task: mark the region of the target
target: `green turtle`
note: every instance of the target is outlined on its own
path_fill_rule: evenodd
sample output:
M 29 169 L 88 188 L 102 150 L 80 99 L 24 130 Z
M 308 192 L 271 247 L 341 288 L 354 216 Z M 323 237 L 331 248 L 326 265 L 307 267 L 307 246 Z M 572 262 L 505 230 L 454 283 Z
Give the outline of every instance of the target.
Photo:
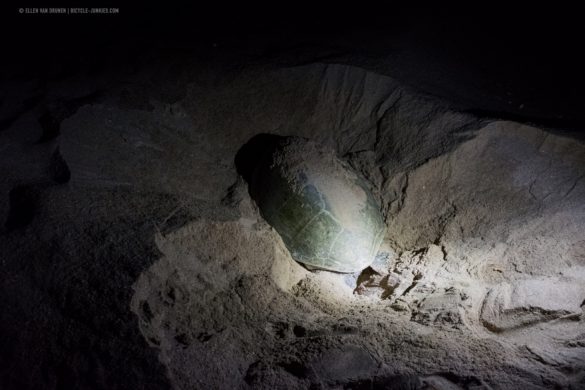
M 376 201 L 361 177 L 335 155 L 334 151 L 302 137 L 284 137 L 266 134 L 261 134 L 254 137 L 240 149 L 235 160 L 238 171 L 248 183 L 250 195 L 257 205 L 263 218 L 277 231 L 294 259 L 312 268 L 348 273 L 360 271 L 372 263 L 385 233 L 385 224 Z

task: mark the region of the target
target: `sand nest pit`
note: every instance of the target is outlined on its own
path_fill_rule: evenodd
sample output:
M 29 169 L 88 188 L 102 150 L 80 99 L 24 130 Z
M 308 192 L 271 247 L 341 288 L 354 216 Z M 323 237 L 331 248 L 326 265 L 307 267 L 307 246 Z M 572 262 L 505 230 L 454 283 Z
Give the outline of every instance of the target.
M 47 114 L 26 109 L 0 134 L 6 146 L 0 217 L 5 224 L 1 259 L 6 278 L 2 278 L 4 379 L 15 388 L 68 387 L 178 388 L 291 389 L 363 388 L 510 389 L 585 388 L 585 179 L 585 147 L 582 140 L 514 122 L 488 120 L 452 110 L 449 105 L 409 89 L 394 79 L 354 66 L 317 63 L 282 68 L 257 64 L 231 70 L 227 78 L 222 68 L 165 55 L 153 62 L 148 54 L 136 75 L 102 79 L 98 70 L 86 73 L 97 85 L 87 89 L 83 78 L 58 81 L 54 97 L 47 95 Z M 331 149 L 331 153 L 358 174 L 380 207 L 387 230 L 375 262 L 359 274 L 310 271 L 292 260 L 278 233 L 265 222 L 251 200 L 234 160 L 240 148 L 257 134 L 302 137 Z M 38 142 L 43 129 L 36 114 L 59 119 L 59 135 L 47 142 Z M 25 80 L 13 89 L 22 91 L 23 108 L 38 99 L 36 84 Z M 72 100 L 62 100 L 78 82 L 82 87 Z
M 253 204 L 242 179 L 227 190 L 237 200 L 226 204 L 239 219 L 199 218 L 154 239 L 163 257 L 137 279 L 131 309 L 139 318 L 140 329 L 148 343 L 156 349 L 176 387 L 292 388 L 323 387 L 398 386 L 449 388 L 490 388 L 566 386 L 584 381 L 583 304 L 585 297 L 585 244 L 582 233 L 585 226 L 584 145 L 578 141 L 512 122 L 481 122 L 404 93 L 387 79 L 367 74 L 378 82 L 364 85 L 364 95 L 352 96 L 336 107 L 327 93 L 321 94 L 309 123 L 316 128 L 330 129 L 331 116 L 342 131 L 309 132 L 309 125 L 279 129 L 279 134 L 303 136 L 335 148 L 338 157 L 363 176 L 382 208 L 388 229 L 375 263 L 359 274 L 341 274 L 324 271 L 311 272 L 292 260 L 279 235 L 264 221 Z M 361 71 L 329 65 L 324 74 L 331 89 L 341 82 L 362 83 Z M 348 122 L 344 106 L 361 107 Z M 247 140 L 240 137 L 240 144 L 228 146 L 233 153 Z M 209 201 L 221 203 L 226 191 Z M 309 72 L 312 66 L 288 71 Z M 215 175 L 211 167 L 201 177 Z M 367 125 L 374 115 L 375 126 Z
M 291 258 L 278 234 L 256 216 L 256 218 L 242 218 L 236 221 L 220 222 L 205 220 L 197 221 L 167 235 L 157 234 L 156 242 L 164 257 L 143 274 L 135 285 L 135 294 L 130 307 L 139 316 L 140 329 L 150 345 L 160 349 L 160 358 L 168 366 L 170 376 L 187 387 L 195 376 L 204 384 L 217 380 L 217 368 L 225 369 L 224 383 L 238 384 L 248 368 L 261 357 L 280 356 L 278 341 L 291 337 L 307 337 L 312 330 L 305 325 L 316 322 L 335 323 L 327 314 L 336 314 L 353 299 L 352 289 L 337 274 L 323 273 L 312 274 Z M 209 355 L 210 347 L 214 354 Z
M 171 376 L 181 388 L 191 386 L 195 377 L 200 385 L 217 382 L 220 369 L 222 381 L 239 387 L 243 376 L 248 385 L 302 387 L 314 382 L 350 384 L 360 380 L 407 381 L 414 363 L 425 368 L 411 379 L 423 383 L 464 383 L 464 379 L 433 376 L 435 363 L 421 359 L 429 345 L 451 354 L 466 354 L 470 347 L 493 351 L 482 357 L 483 364 L 496 368 L 523 355 L 527 376 L 534 362 L 530 356 L 547 359 L 561 366 L 579 366 L 585 269 L 580 252 L 580 229 L 585 223 L 585 212 L 575 196 L 562 187 L 547 197 L 562 196 L 571 215 L 556 203 L 537 202 L 518 180 L 525 168 L 521 162 L 511 170 L 507 159 L 521 147 L 533 155 L 530 164 L 553 158 L 539 153 L 540 130 L 521 127 L 515 135 L 501 134 L 505 127 L 502 123 L 489 126 L 448 155 L 442 156 L 406 173 L 409 181 L 398 212 L 388 215 L 389 232 L 374 264 L 361 273 L 343 275 L 325 271 L 310 272 L 292 259 L 278 234 L 260 217 L 241 180 L 238 185 L 240 220 L 229 221 L 198 220 L 166 235 L 158 234 L 155 242 L 164 256 L 137 280 L 131 309 L 138 315 L 142 334 L 157 349 Z M 408 343 L 409 354 L 421 357 L 385 365 L 395 352 L 404 357 L 407 351 L 388 348 L 389 337 L 395 337 Z M 565 263 L 546 263 L 545 253 L 558 253 L 562 247 L 571 250 Z M 564 156 L 556 169 L 562 172 L 571 168 L 566 161 L 578 157 Z M 457 363 L 457 371 L 473 374 L 473 364 L 467 366 Z M 562 149 L 568 140 L 556 139 L 550 150 Z M 495 213 L 504 198 L 509 209 Z M 509 152 L 494 141 L 505 139 Z M 472 158 L 479 152 L 485 154 L 482 160 Z M 519 256 L 529 250 L 536 256 Z M 383 196 L 395 193 L 389 188 Z M 536 232 L 547 231 L 546 238 Z

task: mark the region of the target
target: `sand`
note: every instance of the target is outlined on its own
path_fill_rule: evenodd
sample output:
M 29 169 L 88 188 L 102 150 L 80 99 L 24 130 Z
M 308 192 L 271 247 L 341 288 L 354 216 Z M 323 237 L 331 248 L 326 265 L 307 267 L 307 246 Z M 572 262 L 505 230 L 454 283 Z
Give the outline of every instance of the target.
M 520 123 L 487 119 L 453 111 L 440 100 L 423 95 L 391 78 L 355 66 L 317 63 L 291 67 L 251 64 L 240 69 L 171 57 L 154 57 L 133 69 L 110 69 L 91 86 L 84 80 L 53 81 L 51 99 L 67 109 L 57 135 L 35 144 L 44 132 L 36 120 L 42 108 L 26 112 L 0 133 L 2 154 L 0 220 L 7 222 L 1 233 L 0 256 L 4 273 L 0 293 L 5 304 L 0 319 L 4 343 L 1 380 L 5 388 L 29 388 L 42 383 L 49 389 L 66 386 L 98 388 L 361 388 L 432 389 L 585 388 L 585 332 L 583 310 L 585 295 L 585 145 L 576 139 Z M 259 133 L 302 136 L 327 146 L 366 178 L 382 208 L 388 229 L 376 263 L 360 276 L 307 270 L 293 260 L 276 232 L 262 219 L 234 165 L 234 155 L 247 140 Z

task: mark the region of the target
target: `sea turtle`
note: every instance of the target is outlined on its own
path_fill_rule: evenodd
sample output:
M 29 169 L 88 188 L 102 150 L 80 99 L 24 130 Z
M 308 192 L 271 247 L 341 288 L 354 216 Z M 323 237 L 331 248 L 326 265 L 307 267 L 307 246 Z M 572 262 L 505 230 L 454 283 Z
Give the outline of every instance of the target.
M 250 195 L 258 206 L 262 216 L 280 235 L 294 259 L 311 267 L 345 273 L 360 271 L 372 263 L 385 233 L 385 226 L 379 207 L 364 181 L 348 164 L 337 158 L 334 151 L 302 137 L 285 137 L 262 134 L 254 137 L 240 149 L 235 160 L 238 171 L 248 183 Z

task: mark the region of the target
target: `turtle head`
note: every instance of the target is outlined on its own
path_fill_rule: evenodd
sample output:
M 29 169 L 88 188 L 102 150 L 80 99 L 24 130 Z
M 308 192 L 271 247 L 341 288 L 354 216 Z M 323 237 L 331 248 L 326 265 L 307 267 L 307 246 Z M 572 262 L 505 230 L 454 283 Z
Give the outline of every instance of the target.
M 264 163 L 267 159 L 271 157 L 279 145 L 287 137 L 271 134 L 262 133 L 254 136 L 245 144 L 240 148 L 235 157 L 235 163 L 237 171 L 249 184 L 253 178 L 254 172 L 258 166 L 260 164 Z

